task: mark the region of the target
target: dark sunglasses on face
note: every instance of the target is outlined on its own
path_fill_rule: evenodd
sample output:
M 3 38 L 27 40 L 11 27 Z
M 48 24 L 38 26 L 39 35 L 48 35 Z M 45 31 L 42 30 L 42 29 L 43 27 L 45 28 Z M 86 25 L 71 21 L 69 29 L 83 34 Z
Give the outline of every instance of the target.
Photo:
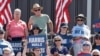
M 60 41 L 62 40 L 55 40 L 55 42 Z
M 0 34 L 3 34 L 3 32 L 0 32 Z
M 40 11 L 40 9 L 36 9 L 38 10 L 34 10 L 35 12 Z
M 92 55 L 95 56 L 100 56 L 100 55 Z
M 80 20 L 78 19 L 77 21 L 84 21 L 82 19 Z
M 100 37 L 96 37 L 94 38 L 100 40 Z
M 83 46 L 91 46 L 88 44 L 83 44 Z

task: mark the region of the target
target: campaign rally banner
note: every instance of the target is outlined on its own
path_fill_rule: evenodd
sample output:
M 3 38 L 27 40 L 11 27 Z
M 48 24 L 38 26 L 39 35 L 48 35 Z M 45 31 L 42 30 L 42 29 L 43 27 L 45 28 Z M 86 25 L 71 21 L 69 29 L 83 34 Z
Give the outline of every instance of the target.
M 41 56 L 46 56 L 46 35 L 40 35 L 36 36 L 32 35 L 28 37 L 28 46 L 27 47 L 32 49 L 33 48 L 37 47 L 41 49 L 41 54 L 42 52 Z
M 15 53 L 16 52 L 21 52 L 22 48 L 22 42 L 20 41 L 12 41 L 10 42 Z
M 100 19 L 96 19 L 95 21 L 94 19 L 93 25 L 95 25 L 94 30 L 94 32 L 100 32 Z

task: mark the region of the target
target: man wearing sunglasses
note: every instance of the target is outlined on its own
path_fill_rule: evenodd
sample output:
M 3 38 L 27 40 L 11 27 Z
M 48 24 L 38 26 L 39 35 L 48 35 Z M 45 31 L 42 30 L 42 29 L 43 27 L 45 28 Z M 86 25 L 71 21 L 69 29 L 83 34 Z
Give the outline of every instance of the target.
M 53 25 L 52 21 L 51 21 L 49 16 L 46 14 L 42 14 L 41 11 L 43 10 L 43 6 L 42 8 L 38 3 L 34 3 L 36 4 L 33 4 L 33 8 L 31 9 L 32 13 L 33 13 L 35 14 L 31 16 L 29 20 L 28 25 L 29 30 L 33 29 L 32 28 L 32 25 L 36 24 L 40 27 L 38 28 L 42 28 L 44 30 L 39 34 L 44 34 L 42 35 L 47 34 L 47 23 L 49 26 L 50 30 L 50 34 L 53 34 Z
M 72 29 L 72 34 L 74 43 L 72 44 L 74 44 L 73 47 L 74 52 L 74 56 L 77 56 L 78 52 L 80 52 L 80 51 L 82 47 L 82 43 L 85 41 L 89 40 L 90 38 L 90 30 L 88 26 L 86 24 L 85 26 L 85 21 L 86 17 L 82 14 L 79 14 L 79 15 L 75 17 L 76 24 Z

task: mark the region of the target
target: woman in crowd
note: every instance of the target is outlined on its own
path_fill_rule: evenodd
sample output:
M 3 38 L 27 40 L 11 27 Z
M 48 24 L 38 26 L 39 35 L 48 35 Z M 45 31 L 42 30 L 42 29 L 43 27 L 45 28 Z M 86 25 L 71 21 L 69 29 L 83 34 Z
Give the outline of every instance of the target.
M 14 19 L 7 25 L 6 30 L 6 37 L 8 41 L 16 41 L 14 42 L 18 41 L 20 42 L 24 40 L 25 40 L 28 35 L 28 33 L 27 26 L 25 22 L 21 20 L 21 10 L 17 8 L 17 9 L 14 10 Z M 14 53 L 17 54 L 17 52 Z M 22 51 L 22 50 L 21 49 L 21 51 Z
M 98 49 L 100 52 L 100 34 L 96 34 L 94 37 L 94 40 L 93 49 Z
M 82 50 L 81 51 L 77 56 L 91 56 L 92 45 L 91 44 L 89 41 L 85 41 L 82 46 Z
M 62 43 L 62 38 L 58 35 L 54 37 L 54 43 L 55 45 L 52 49 L 51 47 L 50 53 L 51 51 L 51 56 L 64 56 L 68 54 L 68 52 L 67 48 L 61 45 Z
M 21 20 L 21 10 L 17 8 L 17 9 L 14 10 L 14 19 L 7 25 L 6 30 L 6 37 L 8 40 L 15 41 L 22 41 L 23 38 L 24 40 L 27 36 L 28 35 L 27 26 L 25 22 Z
M 41 49 L 37 47 L 36 47 L 32 49 L 32 52 L 25 53 L 23 56 L 41 56 Z
M 94 49 L 92 52 L 92 56 L 100 56 L 100 51 L 98 49 Z
M 61 22 L 60 29 L 58 35 L 60 35 L 62 38 L 63 39 L 62 44 L 63 45 L 68 48 L 68 51 L 70 49 L 72 45 L 71 41 L 72 39 L 71 35 L 68 35 L 69 29 L 68 28 L 68 24 L 63 22 L 62 24 Z
M 41 56 L 41 49 L 36 47 L 37 48 L 33 48 L 33 56 Z
M 72 29 L 73 43 L 74 56 L 77 56 L 78 52 L 80 52 L 81 48 L 82 48 L 82 44 L 84 41 L 88 41 L 89 40 L 91 36 L 90 35 L 90 30 L 88 26 L 84 24 L 86 23 L 85 22 L 86 16 L 85 18 L 83 14 L 80 14 L 75 18 L 76 24 Z
M 37 24 L 34 24 L 30 33 L 32 35 L 38 35 L 42 32 L 42 28 L 41 30 Z

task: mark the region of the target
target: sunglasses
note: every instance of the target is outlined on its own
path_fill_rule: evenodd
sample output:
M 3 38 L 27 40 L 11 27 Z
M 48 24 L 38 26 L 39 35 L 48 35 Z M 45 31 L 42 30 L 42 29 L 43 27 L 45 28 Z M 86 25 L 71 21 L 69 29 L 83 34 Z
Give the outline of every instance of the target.
M 95 39 L 100 40 L 100 37 L 95 37 Z
M 55 42 L 60 41 L 62 40 L 55 40 Z
M 95 56 L 100 56 L 100 55 L 92 55 Z
M 36 12 L 42 10 L 40 9 L 36 9 L 38 10 L 33 10 Z
M 34 50 L 37 51 L 42 51 L 40 50 Z
M 88 44 L 83 44 L 83 46 L 91 46 Z
M 0 34 L 3 34 L 3 32 L 0 32 Z
M 76 20 L 79 21 L 85 21 L 83 20 Z

